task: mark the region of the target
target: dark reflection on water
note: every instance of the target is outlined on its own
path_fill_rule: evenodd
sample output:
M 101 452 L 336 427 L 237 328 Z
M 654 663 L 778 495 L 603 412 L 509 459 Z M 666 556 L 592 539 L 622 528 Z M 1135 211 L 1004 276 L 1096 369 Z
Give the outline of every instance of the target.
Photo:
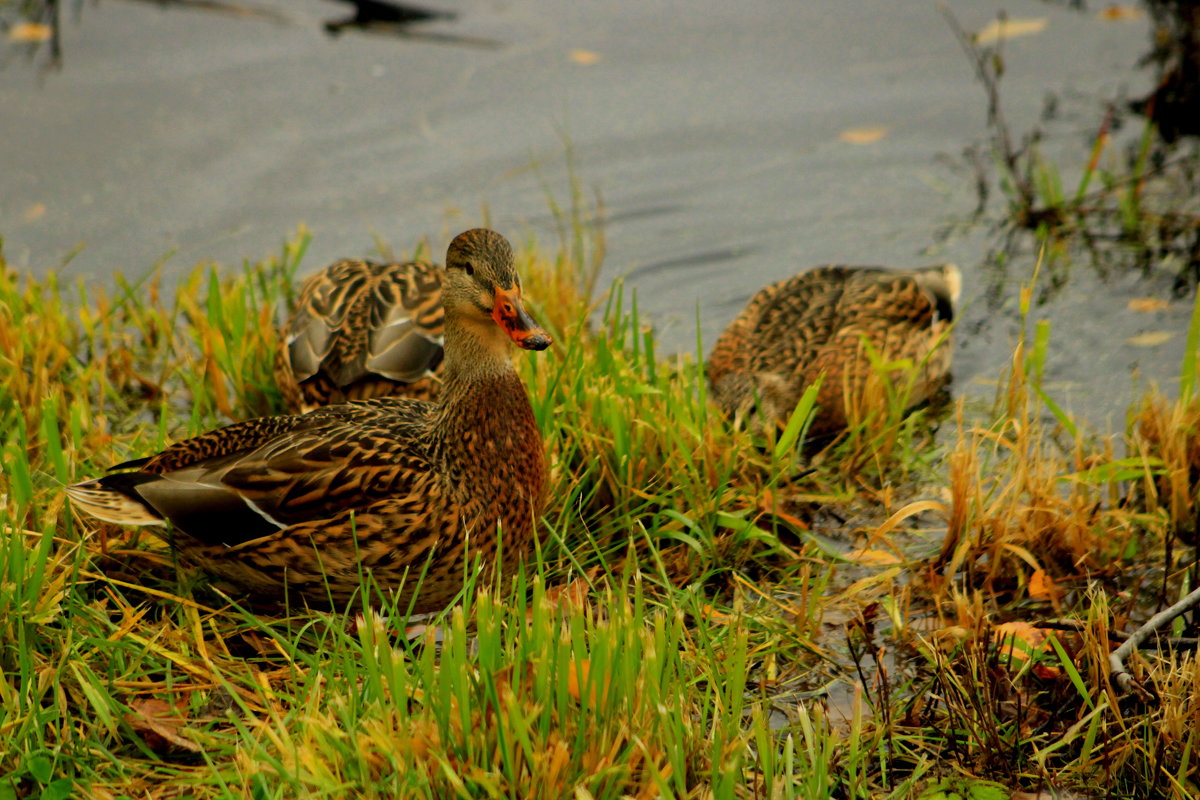
M 450 12 L 410 5 L 376 0 L 338 0 L 343 3 L 354 7 L 354 13 L 348 17 L 324 22 L 324 30 L 334 36 L 350 28 L 383 30 L 405 28 L 414 23 L 440 19 L 453 20 L 457 15 Z

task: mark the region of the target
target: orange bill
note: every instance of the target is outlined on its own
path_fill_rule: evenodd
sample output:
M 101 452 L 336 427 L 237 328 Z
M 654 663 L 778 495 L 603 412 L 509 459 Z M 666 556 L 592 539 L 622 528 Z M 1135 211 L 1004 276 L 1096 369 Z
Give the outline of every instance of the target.
M 492 317 L 517 345 L 527 350 L 543 350 L 550 346 L 552 339 L 549 335 L 526 311 L 521 301 L 519 288 L 515 286 L 510 289 L 496 288 Z

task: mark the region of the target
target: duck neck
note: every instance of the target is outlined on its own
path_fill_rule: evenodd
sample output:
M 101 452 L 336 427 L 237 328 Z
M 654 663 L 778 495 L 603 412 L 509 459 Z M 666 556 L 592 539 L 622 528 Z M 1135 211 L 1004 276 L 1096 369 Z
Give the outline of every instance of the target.
M 531 407 L 523 385 L 513 365 L 509 340 L 497 326 L 461 329 L 459 322 L 446 318 L 445 353 L 438 428 L 442 433 L 443 445 L 453 448 L 465 447 L 468 457 L 478 458 L 481 454 L 475 447 L 485 446 L 488 451 L 507 446 L 521 446 L 521 442 L 531 436 L 535 438 L 539 453 L 541 445 Z

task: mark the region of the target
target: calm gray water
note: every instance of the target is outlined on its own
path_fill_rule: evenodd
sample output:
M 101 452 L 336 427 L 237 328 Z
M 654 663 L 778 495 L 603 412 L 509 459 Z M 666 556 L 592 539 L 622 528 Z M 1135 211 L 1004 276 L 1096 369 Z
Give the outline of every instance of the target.
M 139 275 L 170 252 L 167 271 L 184 272 L 203 259 L 234 265 L 277 252 L 280 241 L 302 221 L 316 234 L 305 265 L 311 271 L 338 257 L 373 254 L 376 234 L 402 252 L 428 236 L 439 251 L 456 231 L 479 224 L 485 207 L 494 226 L 516 239 L 556 242 L 546 191 L 565 204 L 569 194 L 564 141 L 576 151 L 576 178 L 607 207 L 605 279 L 626 275 L 669 350 L 694 350 L 696 309 L 708 344 L 759 286 L 814 264 L 836 262 L 907 266 L 949 259 L 964 267 L 968 302 L 958 348 L 956 386 L 982 396 L 1012 350 L 1015 301 L 995 310 L 980 300 L 988 234 L 977 226 L 938 245 L 938 230 L 968 215 L 975 202 L 969 173 L 951 164 L 986 135 L 984 95 L 936 3 L 923 1 L 745 0 L 570 2 L 439 0 L 459 17 L 414 29 L 430 35 L 401 38 L 350 33 L 332 39 L 320 27 L 342 9 L 318 0 L 245 0 L 278 16 L 270 19 L 106 0 L 64 24 L 65 68 L 47 75 L 9 51 L 0 78 L 0 230 L 10 264 L 41 274 L 82 243 L 66 271 L 102 278 L 116 270 Z M 1036 122 L 1048 93 L 1058 96 L 1062 113 L 1049 127 L 1048 152 L 1067 168 L 1084 162 L 1107 98 L 1145 93 L 1152 76 L 1133 67 L 1147 44 L 1147 22 L 1109 22 L 1031 0 L 958 0 L 952 7 L 966 29 L 980 30 L 1002 9 L 1012 18 L 1045 18 L 1044 31 L 1008 42 L 1003 96 L 1015 131 Z M 1168 383 L 1178 369 L 1190 302 L 1147 314 L 1127 309 L 1130 296 L 1167 296 L 1167 276 L 1104 283 L 1078 268 L 1069 289 L 1037 313 L 1053 320 L 1055 357 L 1048 370 L 1057 399 L 1103 425 L 1134 397 L 1134 375 Z M 884 125 L 877 142 L 846 143 L 843 131 Z M 1173 334 L 1163 345 L 1137 346 L 1127 340 L 1155 330 Z M 1009 273 L 1024 278 L 1033 261 L 1017 259 Z

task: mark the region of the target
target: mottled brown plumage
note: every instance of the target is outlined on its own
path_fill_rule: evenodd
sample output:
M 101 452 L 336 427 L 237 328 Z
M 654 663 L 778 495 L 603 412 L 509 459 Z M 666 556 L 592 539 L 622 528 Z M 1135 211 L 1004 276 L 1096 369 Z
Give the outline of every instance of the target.
M 827 265 L 762 288 L 720 336 L 707 362 L 707 375 L 716 402 L 730 417 L 786 422 L 806 388 L 824 374 L 817 401 L 821 409 L 810 430 L 815 434 L 833 433 L 847 425 L 846 407 L 875 375 L 865 341 L 886 361 L 908 360 L 920 369 L 908 401 L 911 407 L 927 400 L 946 379 L 952 359 L 948 336 L 962 280 L 952 264 L 907 271 Z
M 385 263 L 349 259 L 334 263 L 304 281 L 296 308 L 288 322 L 275 361 L 275 377 L 288 409 L 296 413 L 348 400 L 399 395 L 433 400 L 439 388 L 439 371 L 443 356 L 442 268 L 425 262 Z
M 179 443 L 159 454 L 120 466 L 138 468 L 67 487 L 76 508 L 108 521 L 129 524 L 172 524 L 172 543 L 185 558 L 253 593 L 277 599 L 285 595 L 344 604 L 360 586 L 360 569 L 386 588 L 395 589 L 405 580 L 401 607 L 406 607 L 422 571 L 427 572 L 413 606 L 418 613 L 443 608 L 462 587 L 464 574 L 477 556 L 490 568 L 498 545 L 503 548 L 502 569 L 507 573 L 529 553 L 546 483 L 543 447 L 528 398 L 510 359 L 512 341 L 527 349 L 545 349 L 551 341 L 525 311 L 508 241 L 491 231 L 476 228 L 457 237 L 448 250 L 445 284 L 445 353 L 443 387 L 438 403 L 402 398 L 377 398 L 324 407 L 305 414 L 244 421 Z

